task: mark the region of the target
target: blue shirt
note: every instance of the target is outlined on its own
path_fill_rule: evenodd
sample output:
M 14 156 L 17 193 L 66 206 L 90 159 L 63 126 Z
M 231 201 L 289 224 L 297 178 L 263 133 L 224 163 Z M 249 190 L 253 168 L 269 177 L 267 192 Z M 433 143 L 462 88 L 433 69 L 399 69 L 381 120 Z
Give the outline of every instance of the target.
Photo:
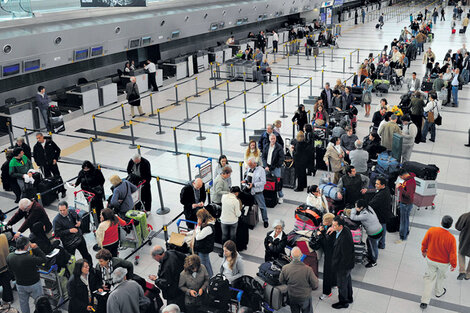
M 336 237 L 337 238 L 338 238 L 340 234 L 342 231 L 342 230 L 338 231 L 337 230 Z

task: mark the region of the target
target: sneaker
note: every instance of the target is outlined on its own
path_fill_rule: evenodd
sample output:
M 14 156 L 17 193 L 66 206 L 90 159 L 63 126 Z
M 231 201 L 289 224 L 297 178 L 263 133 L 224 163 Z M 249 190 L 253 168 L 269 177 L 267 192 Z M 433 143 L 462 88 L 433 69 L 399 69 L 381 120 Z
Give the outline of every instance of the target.
M 377 266 L 377 263 L 375 262 L 369 262 L 364 266 L 367 268 L 369 268 Z
M 445 295 L 446 293 L 446 288 L 442 288 L 444 289 L 444 292 L 440 295 L 436 295 L 437 298 L 439 298 Z
M 428 304 L 424 303 L 421 303 L 420 306 L 420 308 L 424 310 L 425 309 L 427 308 Z
M 269 225 L 268 221 L 265 221 L 264 224 L 264 228 L 268 228 L 269 226 Z
M 332 296 L 332 293 L 328 294 L 330 295 L 323 294 L 318 298 L 321 300 L 323 300 Z
M 464 280 L 466 278 L 466 274 L 464 273 L 460 273 L 457 278 L 457 280 Z
M 283 202 L 283 198 L 279 198 L 278 201 L 279 204 L 282 204 Z
M 400 244 L 404 242 L 402 241 L 404 240 L 400 239 L 396 241 L 395 240 L 395 244 Z

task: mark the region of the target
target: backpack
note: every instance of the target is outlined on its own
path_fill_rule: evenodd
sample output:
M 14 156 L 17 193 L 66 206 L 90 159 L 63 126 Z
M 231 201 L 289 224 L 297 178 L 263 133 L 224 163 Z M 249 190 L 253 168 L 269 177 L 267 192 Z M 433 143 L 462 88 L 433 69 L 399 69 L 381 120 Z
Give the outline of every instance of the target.
M 237 289 L 243 290 L 242 299 L 241 297 L 240 305 L 252 308 L 254 310 L 261 310 L 261 306 L 264 298 L 264 291 L 262 285 L 256 280 L 250 276 L 245 275 L 233 281 L 232 286 Z
M 296 208 L 295 213 L 295 217 L 296 219 L 307 223 L 308 224 L 316 226 L 320 226 L 320 225 L 322 221 L 322 213 L 317 209 L 313 207 L 306 204 L 303 204 Z
M 259 266 L 259 270 L 257 274 L 262 280 L 269 284 L 273 286 L 276 286 L 281 285 L 279 279 L 281 272 L 282 268 L 278 265 L 272 262 L 265 262 Z
M 218 274 L 209 279 L 209 284 L 207 289 L 208 301 L 209 306 L 212 308 L 224 309 L 227 308 L 231 298 L 230 281 L 222 274 Z

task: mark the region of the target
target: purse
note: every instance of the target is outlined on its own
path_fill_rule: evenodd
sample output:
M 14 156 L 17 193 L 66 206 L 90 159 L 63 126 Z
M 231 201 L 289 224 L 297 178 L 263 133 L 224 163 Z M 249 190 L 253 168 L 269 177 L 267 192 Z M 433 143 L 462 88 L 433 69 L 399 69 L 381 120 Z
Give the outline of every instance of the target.
M 434 121 L 435 125 L 439 125 L 438 126 L 442 125 L 442 117 L 439 112 L 439 108 L 437 107 L 438 112 L 438 116 L 436 117 Z

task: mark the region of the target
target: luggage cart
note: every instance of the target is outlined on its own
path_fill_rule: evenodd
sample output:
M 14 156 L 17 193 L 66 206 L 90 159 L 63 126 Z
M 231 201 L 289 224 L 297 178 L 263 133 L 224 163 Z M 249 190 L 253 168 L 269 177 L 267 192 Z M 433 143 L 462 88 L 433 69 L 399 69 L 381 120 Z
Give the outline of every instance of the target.
M 39 270 L 41 282 L 43 289 L 44 295 L 48 296 L 52 302 L 53 305 L 57 307 L 63 304 L 69 299 L 68 296 L 67 286 L 68 278 L 66 275 L 67 270 L 71 276 L 75 265 L 75 258 L 76 257 L 72 256 L 69 261 L 66 268 L 65 267 L 59 270 L 58 266 L 55 264 L 51 266 L 48 270 Z
M 153 231 L 153 227 L 149 224 L 146 223 L 146 215 L 143 211 L 131 210 L 126 213 L 126 216 L 129 220 L 125 226 L 119 226 L 119 230 L 120 248 L 121 250 L 129 248 L 135 250 L 139 249 L 146 240 L 148 240 L 148 245 L 152 245 L 152 238 L 154 238 L 156 233 Z M 134 256 L 134 264 L 137 265 L 139 264 L 140 257 L 139 253 Z
M 131 194 L 131 195 L 133 202 L 133 206 L 135 210 L 145 211 L 144 210 L 144 205 L 142 201 L 142 196 L 141 194 L 143 186 L 146 182 L 146 180 L 142 180 L 137 186 L 137 190 Z M 136 205 L 140 204 L 140 206 L 139 207 Z
M 435 208 L 434 199 L 437 194 L 435 189 L 430 189 L 428 190 L 433 190 L 434 192 L 429 191 L 424 194 L 420 194 L 416 192 L 415 192 L 413 200 L 413 205 L 416 206 L 416 209 L 419 210 L 424 207 L 426 210 L 430 207 L 433 211 Z M 395 204 L 398 211 L 399 209 L 399 193 L 398 188 L 396 188 L 395 193 Z M 400 183 L 404 182 L 403 181 L 399 176 L 394 184 Z M 424 182 L 428 182 L 429 181 L 420 180 L 419 178 L 417 179 Z M 419 183 L 417 183 L 417 187 L 419 187 Z M 424 185 L 423 188 L 425 188 Z
M 169 242 L 170 237 L 168 235 L 168 229 L 164 227 L 164 233 L 165 243 L 167 250 L 175 250 L 186 254 L 190 253 L 190 249 L 189 245 L 185 242 L 184 242 L 180 245 L 176 245 Z M 184 219 L 178 219 L 176 223 L 177 229 L 177 233 L 180 234 L 185 233 L 190 231 L 189 227 L 185 227 L 181 225 L 182 221 L 186 223 L 186 225 L 191 224 L 197 225 L 197 222 Z
M 90 231 L 95 232 L 98 227 L 99 223 L 99 218 L 97 215 L 96 209 L 91 207 L 91 203 L 96 194 L 84 190 L 74 191 L 74 209 L 76 210 L 88 212 L 90 215 L 90 221 L 91 227 Z

